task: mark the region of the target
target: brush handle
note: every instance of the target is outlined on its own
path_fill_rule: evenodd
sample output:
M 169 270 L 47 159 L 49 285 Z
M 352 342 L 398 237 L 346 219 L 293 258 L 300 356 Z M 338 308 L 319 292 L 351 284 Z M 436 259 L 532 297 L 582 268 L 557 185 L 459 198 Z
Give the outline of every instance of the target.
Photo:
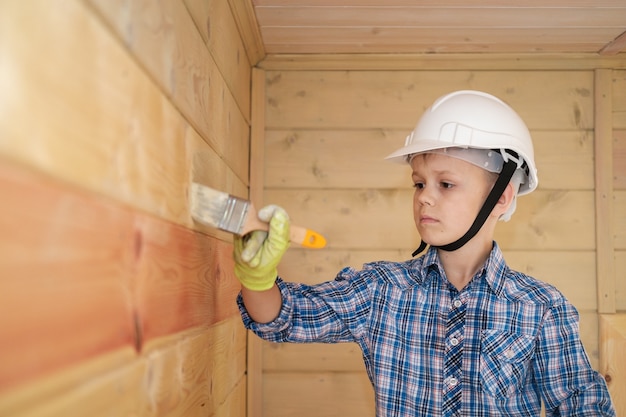
M 303 227 L 291 225 L 290 230 L 290 241 L 298 244 L 304 247 L 317 249 L 322 248 L 326 245 L 326 241 L 324 237 L 320 234 L 312 230 Z
M 290 225 L 290 241 L 303 247 L 319 249 L 325 247 L 326 243 L 326 239 L 320 234 L 312 230 L 300 226 Z M 252 203 L 250 203 L 244 224 L 240 233 L 244 235 L 254 230 L 260 230 L 269 231 L 269 224 L 259 219 L 256 211 Z

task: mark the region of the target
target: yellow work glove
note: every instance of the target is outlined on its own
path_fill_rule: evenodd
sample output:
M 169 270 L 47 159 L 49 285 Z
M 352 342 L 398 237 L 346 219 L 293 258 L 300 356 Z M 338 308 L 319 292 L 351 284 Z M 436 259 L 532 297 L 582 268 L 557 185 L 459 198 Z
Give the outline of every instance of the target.
M 286 211 L 280 207 L 273 205 L 262 208 L 258 213 L 258 217 L 262 220 L 269 223 L 269 232 L 263 231 L 254 231 L 244 236 L 235 236 L 234 244 L 235 273 L 243 286 L 251 290 L 258 291 L 268 290 L 273 286 L 277 276 L 277 267 L 289 244 L 290 221 Z

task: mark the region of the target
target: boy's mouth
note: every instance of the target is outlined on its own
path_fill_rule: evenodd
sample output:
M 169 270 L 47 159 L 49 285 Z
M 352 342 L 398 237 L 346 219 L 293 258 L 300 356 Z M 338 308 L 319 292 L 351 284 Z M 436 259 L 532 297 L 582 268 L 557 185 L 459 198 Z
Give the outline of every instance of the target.
M 431 217 L 426 215 L 422 215 L 421 217 L 420 215 L 420 223 L 426 224 L 430 223 L 434 223 L 438 221 L 437 219 Z

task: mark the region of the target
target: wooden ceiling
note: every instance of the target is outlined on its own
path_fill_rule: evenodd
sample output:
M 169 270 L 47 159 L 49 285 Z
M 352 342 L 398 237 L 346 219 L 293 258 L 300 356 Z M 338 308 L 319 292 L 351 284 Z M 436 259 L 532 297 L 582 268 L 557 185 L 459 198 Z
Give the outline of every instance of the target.
M 438 54 L 479 53 L 483 54 L 572 53 L 592 53 L 607 56 L 626 51 L 626 0 L 250 0 L 257 20 L 265 54 L 367 54 L 408 53 Z

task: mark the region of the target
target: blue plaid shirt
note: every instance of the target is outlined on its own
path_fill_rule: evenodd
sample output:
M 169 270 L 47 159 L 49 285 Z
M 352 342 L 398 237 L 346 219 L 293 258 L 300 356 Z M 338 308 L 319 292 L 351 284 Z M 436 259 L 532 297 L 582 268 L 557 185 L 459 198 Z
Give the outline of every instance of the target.
M 333 281 L 311 286 L 276 280 L 284 301 L 279 315 L 272 323 L 260 324 L 250 320 L 240 297 L 238 301 L 244 324 L 265 340 L 276 342 L 356 342 L 361 347 L 367 371 L 375 391 L 377 417 L 442 416 L 442 403 L 445 391 L 452 385 L 461 384 L 460 415 L 469 417 L 490 416 L 539 416 L 542 400 L 546 408 L 546 416 L 616 416 L 604 379 L 592 369 L 579 337 L 578 312 L 556 288 L 508 268 L 495 242 L 489 260 L 460 293 L 448 282 L 435 249 L 431 248 L 423 257 L 403 262 L 377 262 L 364 265 L 364 270 L 343 269 Z M 449 311 L 463 305 L 466 310 L 462 332 L 446 339 L 446 323 Z M 453 376 L 445 365 L 445 346 L 461 341 L 463 347 L 461 367 Z

